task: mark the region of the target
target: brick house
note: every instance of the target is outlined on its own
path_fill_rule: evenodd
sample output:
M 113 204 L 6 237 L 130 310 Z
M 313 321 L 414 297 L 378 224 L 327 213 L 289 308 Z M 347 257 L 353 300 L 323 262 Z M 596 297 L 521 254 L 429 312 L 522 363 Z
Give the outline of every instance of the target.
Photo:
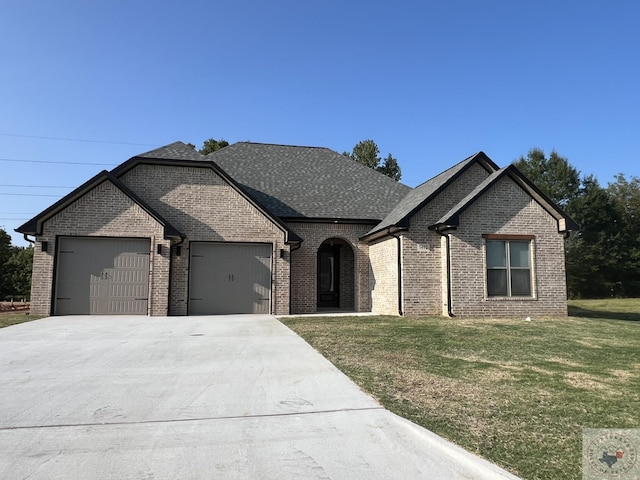
M 563 315 L 567 313 L 563 238 L 578 226 L 513 166 L 500 168 L 481 151 L 413 189 L 328 149 L 239 142 L 204 157 L 181 141 L 131 158 L 109 172 L 101 172 L 16 230 L 35 239 L 31 309 L 35 314 L 111 314 L 186 315 L 238 313 L 269 313 L 277 315 L 339 310 L 388 314 L 468 316 Z

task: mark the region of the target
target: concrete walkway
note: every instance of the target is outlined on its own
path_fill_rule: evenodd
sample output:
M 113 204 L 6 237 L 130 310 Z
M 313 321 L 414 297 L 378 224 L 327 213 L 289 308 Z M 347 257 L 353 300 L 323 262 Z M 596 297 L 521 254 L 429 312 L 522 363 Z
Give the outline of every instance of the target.
M 147 480 L 170 479 L 512 479 L 516 478 L 490 463 L 385 410 L 297 336 L 271 316 L 151 317 L 54 317 L 0 329 L 0 479 L 134 479 Z

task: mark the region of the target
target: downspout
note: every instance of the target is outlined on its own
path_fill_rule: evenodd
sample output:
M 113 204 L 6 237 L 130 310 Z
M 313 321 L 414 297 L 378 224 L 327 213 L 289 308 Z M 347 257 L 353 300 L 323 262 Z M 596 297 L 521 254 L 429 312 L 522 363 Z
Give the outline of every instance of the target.
M 303 242 L 299 242 L 295 247 L 296 248 L 290 248 L 289 261 L 289 314 L 291 314 L 292 302 L 292 295 L 291 291 L 292 285 L 292 253 L 297 250 L 301 248 L 301 243 Z
M 446 269 L 447 279 L 446 285 L 447 293 L 447 315 L 452 318 L 455 317 L 452 310 L 452 296 L 451 263 L 451 248 L 450 237 L 446 232 L 452 228 L 445 226 L 444 230 L 440 230 L 440 227 L 437 227 L 433 230 L 439 235 L 445 238 Z
M 397 262 L 398 276 L 397 274 L 398 282 L 398 310 L 399 316 L 403 316 L 402 291 L 402 256 L 401 235 L 393 234 L 390 227 L 388 230 L 388 234 L 393 237 L 397 239 Z
M 25 241 L 32 244 L 33 245 L 35 245 L 35 240 L 32 240 L 28 238 L 28 234 L 24 233 L 26 234 L 23 234 L 23 237 Z

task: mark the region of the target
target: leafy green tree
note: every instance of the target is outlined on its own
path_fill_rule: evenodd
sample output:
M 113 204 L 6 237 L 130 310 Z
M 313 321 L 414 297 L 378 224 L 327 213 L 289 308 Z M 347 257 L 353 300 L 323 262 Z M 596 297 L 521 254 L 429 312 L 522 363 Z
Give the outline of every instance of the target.
M 229 145 L 229 142 L 223 139 L 217 140 L 213 138 L 204 141 L 202 148 L 197 151 L 204 155 L 214 152 Z M 196 145 L 189 143 L 187 145 L 196 150 Z
M 8 300 L 12 298 L 16 299 L 29 298 L 30 294 L 32 265 L 33 257 L 33 247 L 20 247 L 11 245 L 11 236 L 2 228 L 0 228 L 0 301 Z
M 552 151 L 548 158 L 545 155 L 544 151 L 538 148 L 533 148 L 528 153 L 526 158 L 522 156 L 514 162 L 514 165 L 552 200 L 562 207 L 566 207 L 568 203 L 578 195 L 581 186 L 580 173 L 577 169 L 570 164 L 567 158 L 558 155 L 556 151 Z
M 572 232 L 565 244 L 568 295 L 573 298 L 591 298 L 640 296 L 640 179 L 635 177 L 628 179 L 621 174 L 616 177 L 616 181 L 603 188 L 593 176 L 580 177 L 579 171 L 565 158 L 553 151 L 548 158 L 541 149 L 533 148 L 526 157 L 521 157 L 513 163 L 551 199 L 560 205 L 581 227 L 578 232 Z
M 399 181 L 401 177 L 401 170 L 398 164 L 396 159 L 389 153 L 381 165 L 376 168 L 376 170 L 393 179 Z
M 34 250 L 32 246 L 27 247 L 13 247 L 13 252 L 11 256 L 5 264 L 8 287 L 8 296 L 17 299 L 29 299 L 31 287 L 31 279 L 33 259 L 33 254 Z
M 376 143 L 372 140 L 364 140 L 355 145 L 351 153 L 345 152 L 342 154 L 361 164 L 373 169 L 377 168 L 381 160 L 379 156 L 380 152 Z
M 397 160 L 390 153 L 383 161 L 380 157 L 380 152 L 376 143 L 372 140 L 364 140 L 355 145 L 351 153 L 345 151 L 343 155 L 348 157 L 393 179 L 399 181 L 401 177 L 401 170 Z
M 13 253 L 10 235 L 2 228 L 0 228 L 0 301 L 5 299 L 10 293 L 10 288 L 6 264 Z
M 622 173 L 615 177 L 616 181 L 608 185 L 607 192 L 612 203 L 616 210 L 617 233 L 613 247 L 609 255 L 616 259 L 616 280 L 618 287 L 615 293 L 620 296 L 635 297 L 640 296 L 640 178 L 632 177 L 628 180 Z
M 583 179 L 579 193 L 568 206 L 567 212 L 581 227 L 578 232 L 572 232 L 566 243 L 566 264 L 568 293 L 571 298 L 597 298 L 610 297 L 620 291 L 620 284 L 617 279 L 621 260 L 618 253 L 620 218 L 619 213 L 606 189 L 602 188 L 594 176 L 588 176 Z

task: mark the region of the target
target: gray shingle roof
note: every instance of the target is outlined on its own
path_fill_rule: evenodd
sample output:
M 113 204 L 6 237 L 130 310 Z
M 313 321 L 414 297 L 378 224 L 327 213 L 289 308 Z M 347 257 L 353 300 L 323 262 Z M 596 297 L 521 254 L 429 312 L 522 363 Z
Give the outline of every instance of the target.
M 141 158 L 167 159 L 174 160 L 208 161 L 207 157 L 201 154 L 191 147 L 180 141 L 178 141 L 168 145 L 140 154 L 135 156 Z
M 411 189 L 330 149 L 318 147 L 308 147 L 239 142 L 205 156 L 218 165 L 240 184 L 265 207 L 281 218 L 297 218 L 371 220 L 381 220 Z
M 474 163 L 479 162 L 489 171 L 497 170 L 498 166 L 488 157 L 482 152 L 478 152 L 420 185 L 408 193 L 390 212 L 382 221 L 367 234 L 367 236 L 386 230 L 391 227 L 409 227 L 408 222 L 412 216 L 440 193 L 446 186 Z

